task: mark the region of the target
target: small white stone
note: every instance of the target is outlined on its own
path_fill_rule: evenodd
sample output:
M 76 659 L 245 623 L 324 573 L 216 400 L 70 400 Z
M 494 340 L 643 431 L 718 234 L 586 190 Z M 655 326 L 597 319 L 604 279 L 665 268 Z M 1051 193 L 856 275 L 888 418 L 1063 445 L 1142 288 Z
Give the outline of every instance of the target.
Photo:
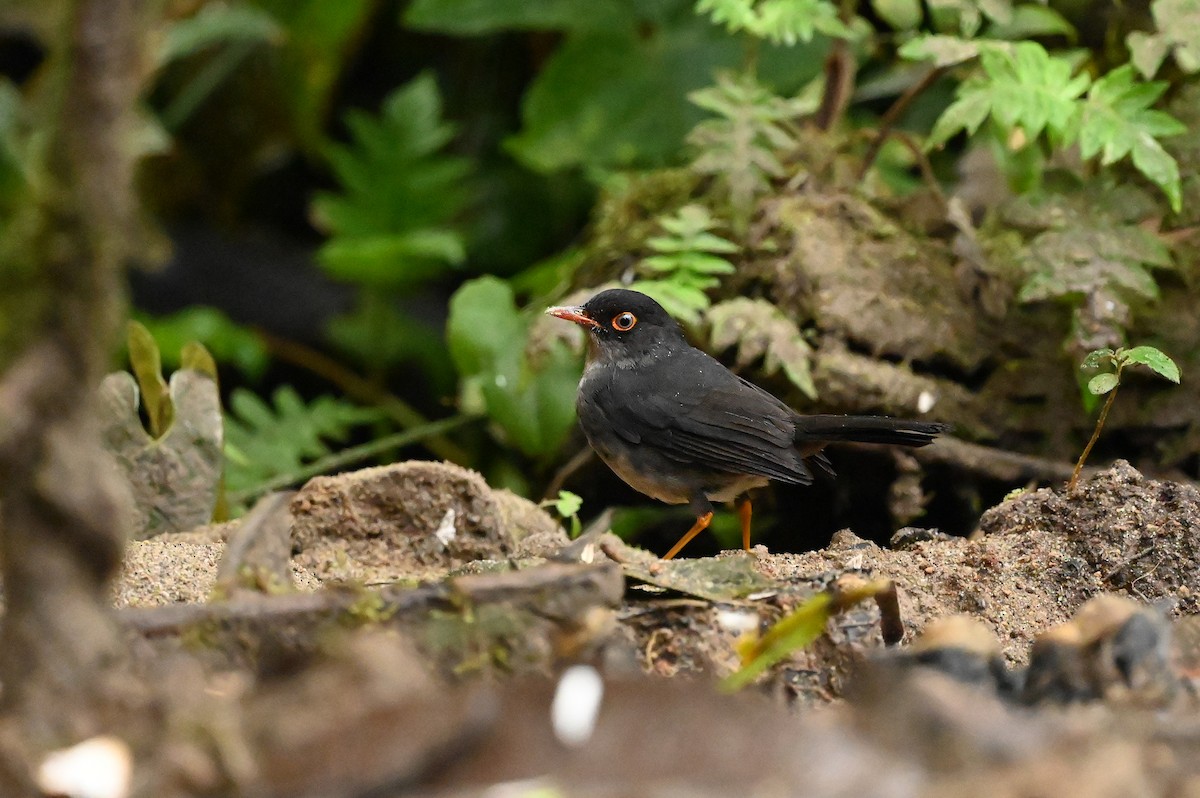
M 932 391 L 925 390 L 920 393 L 917 400 L 917 411 L 922 414 L 928 413 L 933 408 L 936 403 L 937 399 Z
M 455 524 L 456 518 L 455 509 L 451 508 L 446 511 L 435 533 L 435 537 L 443 547 L 447 547 L 455 538 L 457 533 Z
M 741 634 L 755 630 L 759 625 L 759 617 L 755 612 L 722 609 L 717 612 L 716 616 L 717 624 L 727 631 Z
M 489 786 L 480 794 L 480 798 L 564 798 L 565 794 L 553 783 L 544 778 L 536 778 L 532 779 L 521 780 L 497 783 Z
M 132 755 L 127 744 L 121 739 L 111 736 L 97 736 L 72 747 L 49 753 L 39 767 L 36 778 L 37 785 L 45 793 L 73 798 L 126 798 L 129 794 L 132 771 Z
M 551 709 L 552 726 L 556 736 L 565 746 L 576 747 L 585 744 L 593 734 L 601 706 L 604 688 L 602 678 L 594 667 L 587 665 L 575 665 L 564 671 L 558 683 Z

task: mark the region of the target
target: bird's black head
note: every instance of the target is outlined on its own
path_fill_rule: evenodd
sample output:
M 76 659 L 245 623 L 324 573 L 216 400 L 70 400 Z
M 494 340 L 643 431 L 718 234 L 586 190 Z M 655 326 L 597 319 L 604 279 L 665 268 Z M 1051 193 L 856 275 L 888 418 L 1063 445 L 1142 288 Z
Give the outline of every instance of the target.
M 601 352 L 617 350 L 644 349 L 658 342 L 683 338 L 683 334 L 677 322 L 654 300 L 645 294 L 625 289 L 610 289 L 595 295 L 581 306 L 571 307 L 553 307 L 546 310 L 548 314 L 579 324 L 590 332 Z

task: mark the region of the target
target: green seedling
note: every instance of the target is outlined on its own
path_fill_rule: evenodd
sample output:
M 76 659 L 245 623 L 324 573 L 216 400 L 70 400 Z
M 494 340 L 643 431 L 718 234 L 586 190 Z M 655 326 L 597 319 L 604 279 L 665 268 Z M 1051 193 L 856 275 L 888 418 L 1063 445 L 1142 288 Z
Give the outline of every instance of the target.
M 1084 464 L 1099 436 L 1121 384 L 1121 375 L 1126 367 L 1137 364 L 1146 366 L 1164 378 L 1178 384 L 1181 376 L 1179 367 L 1171 358 L 1156 348 L 1148 346 L 1138 346 L 1130 349 L 1120 348 L 1114 350 L 1107 348 L 1098 349 L 1088 354 L 1081 365 L 1082 370 L 1106 366 L 1113 370 L 1099 373 L 1088 381 L 1087 390 L 1095 396 L 1107 395 L 1092 435 L 1076 464 L 1068 485 L 1068 492 L 1074 492 Z
M 582 506 L 582 498 L 576 494 L 565 490 L 560 490 L 556 498 L 543 501 L 538 506 L 544 509 L 552 508 L 564 520 L 570 520 L 570 538 L 575 539 L 581 534 L 581 523 L 578 514 Z

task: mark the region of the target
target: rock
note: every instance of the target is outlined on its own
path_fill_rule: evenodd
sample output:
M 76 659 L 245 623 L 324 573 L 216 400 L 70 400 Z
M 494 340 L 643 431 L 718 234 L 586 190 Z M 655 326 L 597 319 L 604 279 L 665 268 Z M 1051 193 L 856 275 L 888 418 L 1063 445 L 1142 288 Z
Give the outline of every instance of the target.
M 491 489 L 478 473 L 447 463 L 411 461 L 328 477 L 317 477 L 304 486 L 292 502 L 293 542 L 298 552 L 296 560 L 322 578 L 374 582 L 425 578 L 441 574 L 472 560 L 510 558 L 518 552 L 527 556 L 538 551 L 544 554 L 568 543 L 565 533 L 548 515 L 531 502 L 505 491 Z

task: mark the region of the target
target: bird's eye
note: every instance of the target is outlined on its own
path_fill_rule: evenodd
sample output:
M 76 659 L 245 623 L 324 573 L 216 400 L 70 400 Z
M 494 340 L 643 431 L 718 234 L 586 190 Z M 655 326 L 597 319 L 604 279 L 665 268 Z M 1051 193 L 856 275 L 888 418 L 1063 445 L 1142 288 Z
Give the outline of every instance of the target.
M 633 328 L 637 322 L 636 316 L 630 312 L 624 312 L 619 314 L 612 319 L 612 325 L 615 330 L 623 332 L 627 331 Z

